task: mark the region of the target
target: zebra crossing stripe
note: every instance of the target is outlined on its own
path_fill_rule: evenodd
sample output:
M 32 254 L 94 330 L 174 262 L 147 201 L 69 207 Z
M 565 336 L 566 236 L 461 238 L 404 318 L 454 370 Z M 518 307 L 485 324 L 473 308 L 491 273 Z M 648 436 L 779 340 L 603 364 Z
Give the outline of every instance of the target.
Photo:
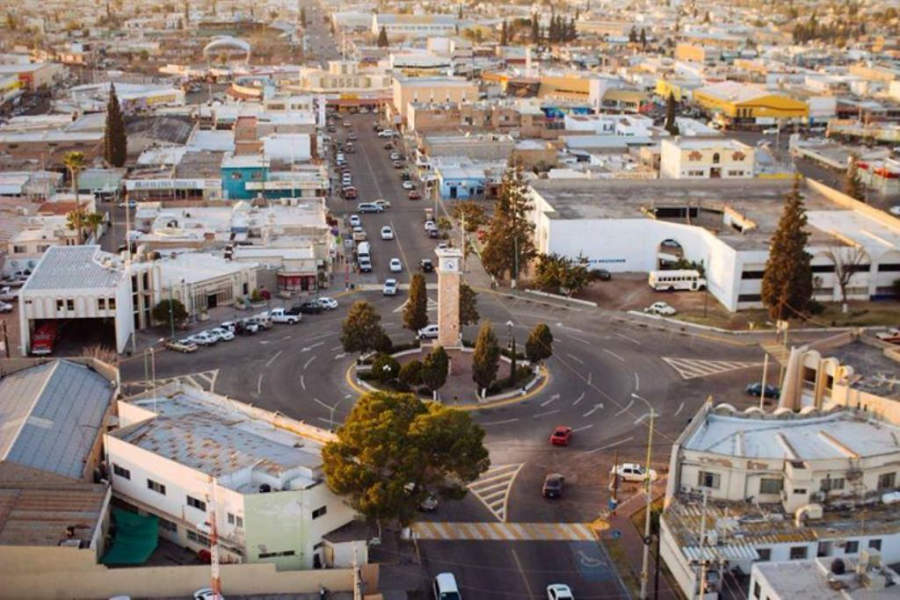
M 717 374 L 729 371 L 742 369 L 759 366 L 762 363 L 756 362 L 734 361 L 724 361 L 683 358 L 661 357 L 665 362 L 677 372 L 684 379 L 689 379 Z
M 488 510 L 500 522 L 506 521 L 509 495 L 514 481 L 524 463 L 494 466 L 483 474 L 481 478 L 471 483 L 468 488 L 472 493 Z
M 502 523 L 480 522 L 430 522 L 424 521 L 413 524 L 412 528 L 417 538 L 423 540 L 436 540 L 511 541 L 592 541 L 596 539 L 590 525 L 585 523 Z

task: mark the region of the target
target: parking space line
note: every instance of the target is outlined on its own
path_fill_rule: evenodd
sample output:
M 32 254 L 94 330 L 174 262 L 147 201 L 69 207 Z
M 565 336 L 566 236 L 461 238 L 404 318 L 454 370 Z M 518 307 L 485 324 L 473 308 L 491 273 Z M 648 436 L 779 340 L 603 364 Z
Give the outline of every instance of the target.
M 266 367 L 270 367 L 273 362 L 283 353 L 283 350 L 279 350 L 276 354 L 271 357 L 265 364 Z

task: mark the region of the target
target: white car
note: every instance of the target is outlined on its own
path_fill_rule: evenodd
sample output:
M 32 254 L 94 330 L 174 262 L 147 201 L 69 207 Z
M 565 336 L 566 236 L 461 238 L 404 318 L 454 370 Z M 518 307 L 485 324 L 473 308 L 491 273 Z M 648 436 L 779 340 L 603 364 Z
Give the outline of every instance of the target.
M 391 152 L 389 156 L 390 156 L 390 160 L 394 161 L 400 159 L 400 154 L 397 152 Z
M 391 202 L 383 199 L 377 199 L 372 203 L 378 206 L 383 210 L 391 207 Z
M 895 205 L 889 209 L 889 211 L 892 215 L 899 216 L 900 216 L 900 205 Z
M 390 260 L 389 267 L 391 272 L 402 272 L 402 264 L 400 258 L 393 258 Z
M 327 310 L 334 310 L 338 308 L 338 301 L 330 297 L 323 296 L 318 299 L 318 304 Z
M 381 228 L 380 235 L 382 240 L 394 240 L 394 234 L 393 229 L 389 226 L 384 226 Z
M 224 327 L 218 327 L 211 330 L 210 329 L 210 333 L 214 333 L 218 336 L 220 340 L 225 341 L 231 341 L 235 339 L 234 332 Z
M 14 307 L 13 304 L 5 302 L 0 301 L 0 313 L 8 312 L 12 312 Z
M 418 339 L 437 339 L 439 330 L 437 324 L 430 324 L 425 327 L 418 330 L 417 335 Z
M 610 476 L 618 474 L 620 480 L 626 482 L 644 482 L 648 477 L 646 469 L 642 465 L 635 463 L 623 463 L 610 469 Z M 654 481 L 658 476 L 655 470 L 650 469 L 649 474 L 649 480 Z
M 382 138 L 389 138 L 394 136 L 394 131 L 391 129 L 386 129 L 379 131 L 377 135 Z
M 225 598 L 221 593 L 217 596 L 211 588 L 202 588 L 197 590 L 193 594 L 193 600 L 216 600 L 218 597 L 218 600 L 225 600 Z
M 14 291 L 10 286 L 5 286 L 2 288 L 0 288 L 0 301 L 12 301 L 17 298 L 18 292 Z
M 575 600 L 569 585 L 556 583 L 548 585 L 546 589 L 548 600 Z
M 359 216 L 354 214 L 355 215 L 351 215 L 349 219 L 349 223 L 351 227 L 356 227 L 361 226 L 361 220 Z
M 426 220 L 424 226 L 425 231 L 427 232 L 431 230 L 436 229 L 436 225 L 434 221 L 432 220 Z
M 669 305 L 665 302 L 654 302 L 651 306 L 644 309 L 644 312 L 660 315 L 667 316 L 675 315 L 677 312 L 675 308 Z
M 383 290 L 383 295 L 388 296 L 393 296 L 397 294 L 398 288 L 398 283 L 396 279 L 390 278 L 384 281 Z
M 405 190 L 411 190 L 415 189 L 415 185 L 412 181 L 408 180 L 402 182 L 402 188 Z
M 218 338 L 204 331 L 190 336 L 186 339 L 190 342 L 196 344 L 200 346 L 206 346 L 213 345 L 218 342 Z

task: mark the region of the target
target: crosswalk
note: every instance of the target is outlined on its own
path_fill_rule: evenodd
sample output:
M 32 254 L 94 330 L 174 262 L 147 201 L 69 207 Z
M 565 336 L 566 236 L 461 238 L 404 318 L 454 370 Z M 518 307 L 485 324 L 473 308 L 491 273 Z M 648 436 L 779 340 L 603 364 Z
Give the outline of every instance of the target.
M 128 389 L 134 393 L 139 393 L 150 389 L 155 386 L 159 387 L 172 382 L 180 382 L 200 389 L 205 391 L 214 392 L 215 384 L 220 369 L 209 370 L 165 378 L 158 378 L 154 381 L 146 380 L 131 381 L 124 384 Z
M 595 524 L 583 523 L 499 523 L 477 522 L 427 522 L 423 521 L 412 524 L 413 531 L 418 540 L 439 540 L 526 541 L 594 541 L 596 537 L 592 528 Z
M 467 486 L 469 491 L 482 502 L 493 515 L 501 522 L 505 521 L 507 517 L 508 499 L 514 480 L 524 463 L 493 466 L 478 479 Z
M 713 360 L 669 357 L 660 357 L 664 361 L 676 371 L 683 379 L 689 379 L 703 377 L 731 371 L 759 366 L 763 363 L 758 362 Z

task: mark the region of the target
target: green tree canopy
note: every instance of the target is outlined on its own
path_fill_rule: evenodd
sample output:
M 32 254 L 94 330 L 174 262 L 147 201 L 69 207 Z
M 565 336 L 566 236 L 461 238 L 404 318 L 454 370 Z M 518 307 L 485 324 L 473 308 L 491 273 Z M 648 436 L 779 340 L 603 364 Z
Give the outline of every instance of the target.
M 401 368 L 399 362 L 391 356 L 383 352 L 379 352 L 374 359 L 371 366 L 371 371 L 375 378 L 382 383 L 386 383 L 394 380 L 398 378 Z
M 679 130 L 675 120 L 676 114 L 676 101 L 673 93 L 670 91 L 669 95 L 667 99 L 665 124 L 664 127 L 672 136 L 679 134 Z
M 356 301 L 351 307 L 342 324 L 342 329 L 340 339 L 345 352 L 366 352 L 372 350 L 382 350 L 383 339 L 386 335 L 380 323 L 381 318 L 372 305 L 364 301 Z
M 188 314 L 182 302 L 177 299 L 164 299 L 155 305 L 151 311 L 151 315 L 154 322 L 161 323 L 169 323 L 171 318 L 175 325 L 181 324 L 188 318 Z M 170 305 L 171 307 L 171 315 L 170 312 Z
M 425 279 L 421 273 L 417 273 L 412 276 L 410 283 L 407 302 L 404 307 L 403 316 L 404 327 L 414 332 L 428 325 L 427 302 L 427 295 Z
M 72 189 L 72 193 L 77 197 L 78 189 L 78 177 L 80 172 L 84 169 L 86 162 L 85 156 L 82 152 L 76 151 L 70 151 L 65 154 L 63 158 L 63 163 L 70 175 Z
M 449 357 L 442 346 L 437 346 L 424 359 L 420 376 L 423 384 L 433 391 L 440 389 L 446 382 L 448 374 L 449 364 Z
M 344 424 L 337 430 L 337 440 L 326 445 L 322 450 L 324 472 L 329 489 L 338 494 L 346 495 L 352 507 L 371 521 L 380 523 L 396 520 L 405 526 L 412 521 L 417 507 L 428 494 L 436 492 L 446 498 L 462 498 L 466 492 L 466 484 L 474 480 L 490 466 L 488 454 L 483 445 L 484 431 L 472 421 L 468 413 L 429 402 L 423 402 L 412 394 L 366 393 L 358 400 Z
M 552 349 L 553 337 L 548 325 L 541 323 L 534 327 L 530 333 L 525 346 L 525 352 L 528 359 L 533 363 L 537 363 L 548 358 L 552 355 Z
M 477 323 L 480 317 L 477 307 L 477 293 L 468 285 L 464 283 L 460 283 L 459 294 L 459 317 L 461 326 L 471 325 Z
M 547 255 L 539 256 L 535 277 L 535 284 L 543 290 L 554 293 L 561 292 L 571 295 L 584 289 L 590 280 L 590 274 L 585 265 L 580 261 L 576 262 L 566 257 L 554 253 Z
M 389 46 L 389 42 L 386 30 L 384 26 L 382 26 L 378 36 L 377 45 L 378 47 L 385 48 Z
M 123 116 L 115 88 L 111 83 L 104 131 L 103 148 L 104 160 L 110 165 L 116 167 L 122 167 L 125 163 L 127 156 L 127 139 Z
M 495 277 L 502 278 L 507 272 L 515 280 L 536 254 L 533 238 L 534 226 L 527 218 L 533 206 L 527 196 L 521 168 L 514 167 L 508 169 L 504 175 L 500 192 L 490 224 L 482 257 L 482 263 L 486 271 Z
M 490 321 L 484 321 L 479 330 L 474 351 L 472 357 L 472 364 L 473 380 L 478 386 L 480 390 L 486 389 L 495 381 L 499 367 L 499 362 L 501 351 Z
M 402 366 L 399 372 L 399 381 L 403 384 L 411 387 L 419 385 L 423 382 L 421 377 L 423 366 L 422 362 L 418 360 L 412 360 Z
M 483 207 L 474 201 L 470 200 L 466 200 L 453 205 L 451 213 L 456 220 L 460 221 L 461 225 L 466 233 L 475 233 L 485 222 L 485 212 Z
M 794 181 L 793 190 L 786 196 L 783 212 L 777 229 L 772 238 L 762 281 L 762 301 L 768 308 L 771 319 L 786 319 L 792 316 L 800 316 L 807 306 L 812 295 L 812 273 L 810 263 L 811 255 L 805 250 L 809 234 L 806 229 L 807 218 L 800 189 L 800 179 L 798 175 Z

